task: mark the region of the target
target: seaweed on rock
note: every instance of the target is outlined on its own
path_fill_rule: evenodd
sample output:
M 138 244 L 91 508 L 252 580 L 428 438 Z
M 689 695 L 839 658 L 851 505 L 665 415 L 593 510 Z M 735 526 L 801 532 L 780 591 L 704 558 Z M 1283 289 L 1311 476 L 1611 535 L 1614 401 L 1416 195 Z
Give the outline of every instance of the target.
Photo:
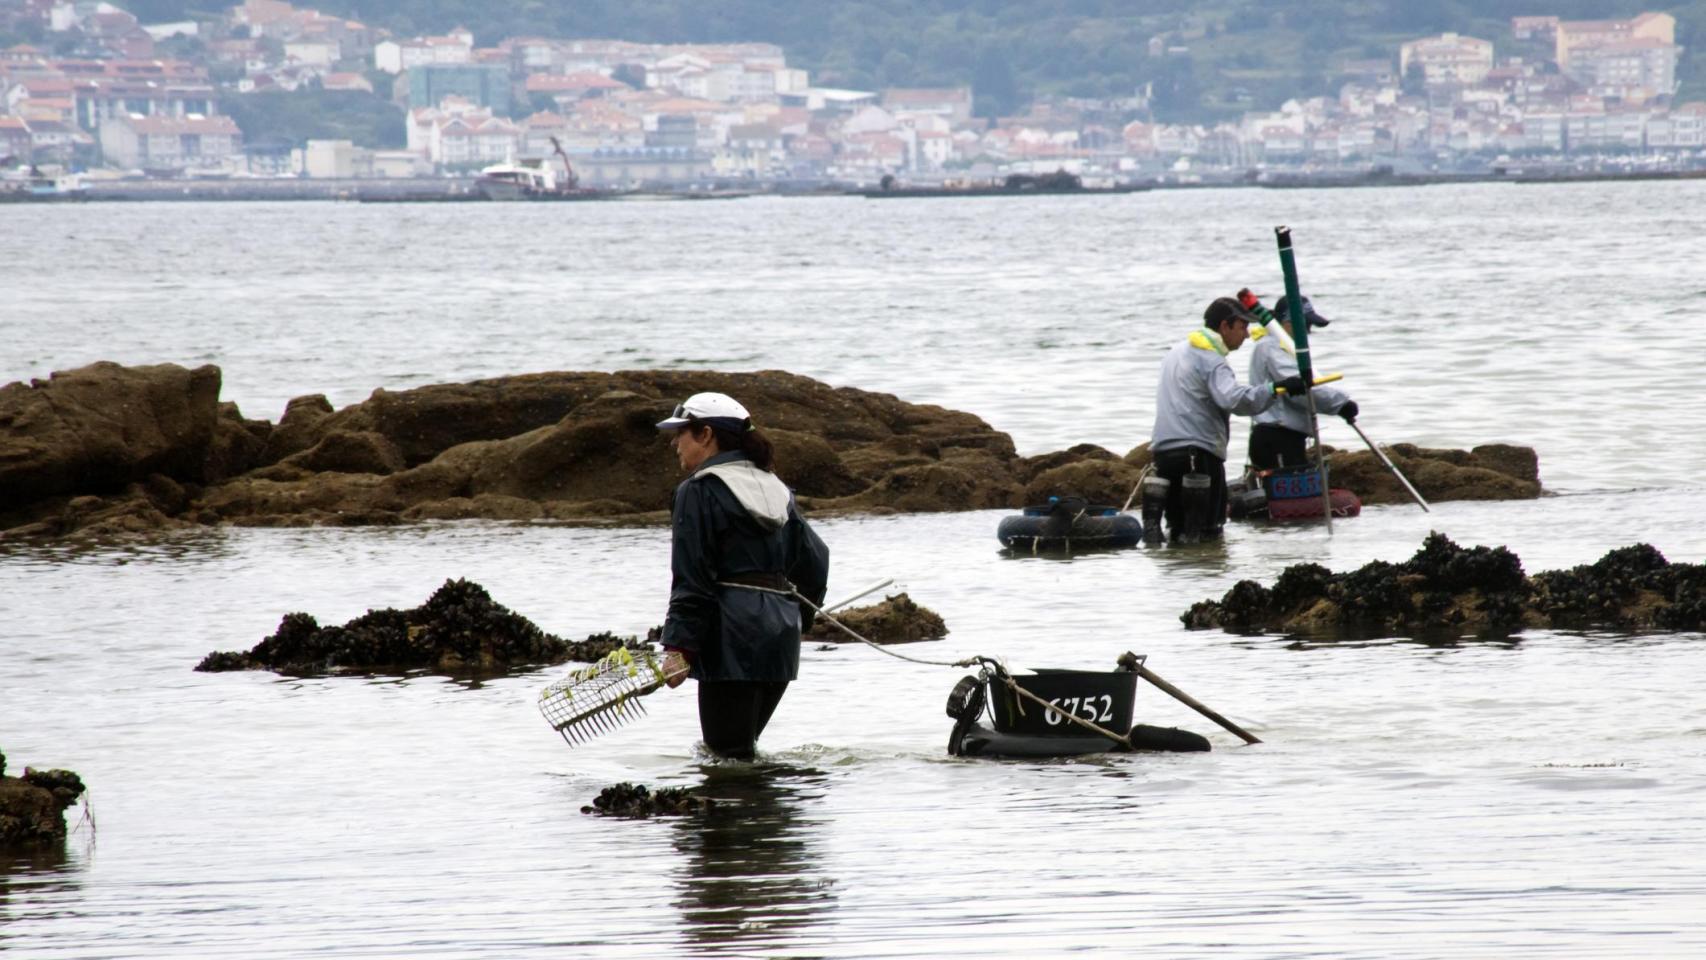
M 829 614 L 848 628 L 873 643 L 882 644 L 906 643 L 940 639 L 949 633 L 945 622 L 939 614 L 914 602 L 906 592 L 884 598 L 882 602 Z M 854 642 L 851 637 L 824 617 L 817 617 L 807 635 L 814 640 L 840 642 Z
M 38 770 L 26 767 L 22 777 L 5 776 L 5 755 L 0 752 L 0 849 L 31 845 L 64 838 L 67 832 L 63 812 L 85 793 L 85 786 L 77 773 L 61 769 Z
M 1526 576 L 1519 557 L 1504 547 L 1462 547 L 1435 531 L 1414 556 L 1399 565 L 1376 560 L 1348 573 L 1332 573 L 1312 562 L 1286 568 L 1270 590 L 1253 581 L 1239 581 L 1220 599 L 1197 602 L 1180 619 L 1190 629 L 1220 628 L 1237 632 L 1420 634 L 1445 630 L 1500 635 L 1531 627 L 1696 630 L 1706 628 L 1706 566 L 1669 563 L 1658 550 L 1644 543 L 1612 550 L 1594 564 Z
M 1669 563 L 1660 551 L 1645 543 L 1614 549 L 1594 563 L 1559 571 L 1545 572 L 1535 575 L 1536 606 L 1554 626 L 1581 628 L 1604 627 L 1631 629 L 1653 627 L 1683 631 L 1706 630 L 1706 565 Z
M 207 672 L 264 668 L 291 674 L 339 671 L 392 671 L 428 668 L 444 672 L 489 671 L 554 664 L 572 660 L 595 661 L 619 646 L 641 647 L 640 640 L 601 633 L 573 643 L 545 632 L 524 617 L 493 601 L 483 586 L 464 579 L 447 580 L 422 606 L 404 612 L 390 608 L 372 610 L 340 626 L 321 626 L 311 614 L 299 612 L 285 614 L 277 631 L 247 653 L 213 652 L 195 668 Z
M 711 809 L 715 801 L 691 792 L 685 788 L 663 788 L 653 791 L 646 786 L 623 782 L 604 788 L 590 805 L 581 807 L 581 813 L 637 819 L 660 815 L 688 815 Z

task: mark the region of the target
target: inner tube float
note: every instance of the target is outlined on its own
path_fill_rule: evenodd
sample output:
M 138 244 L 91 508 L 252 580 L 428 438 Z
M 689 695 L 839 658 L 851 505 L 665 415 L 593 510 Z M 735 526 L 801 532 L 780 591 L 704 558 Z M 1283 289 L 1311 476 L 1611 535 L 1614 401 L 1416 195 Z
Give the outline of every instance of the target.
M 1138 517 L 1112 506 L 1091 504 L 1080 498 L 1051 497 L 1047 504 L 1025 508 L 1022 514 L 1004 517 L 998 526 L 997 537 L 1003 547 L 1011 550 L 1032 552 L 1135 547 L 1142 541 L 1143 527 Z
M 1180 752 L 1206 752 L 1212 749 L 1207 738 L 1187 730 L 1138 724 L 1131 727 L 1128 736 L 1130 746 L 1096 735 L 1038 736 L 999 731 L 980 722 L 956 725 L 950 740 L 949 753 L 954 756 L 1000 759 L 1026 759 L 1068 757 L 1114 752 L 1151 751 Z

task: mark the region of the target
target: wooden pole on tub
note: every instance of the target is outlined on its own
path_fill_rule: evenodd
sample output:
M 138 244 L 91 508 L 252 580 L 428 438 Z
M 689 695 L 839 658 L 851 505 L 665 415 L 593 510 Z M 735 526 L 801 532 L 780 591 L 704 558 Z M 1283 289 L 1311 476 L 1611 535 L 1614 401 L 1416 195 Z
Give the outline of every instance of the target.
M 1119 659 L 1120 666 L 1131 669 L 1141 677 L 1249 744 L 1262 743 L 1260 739 L 1148 669 L 1143 658 L 1129 651 Z

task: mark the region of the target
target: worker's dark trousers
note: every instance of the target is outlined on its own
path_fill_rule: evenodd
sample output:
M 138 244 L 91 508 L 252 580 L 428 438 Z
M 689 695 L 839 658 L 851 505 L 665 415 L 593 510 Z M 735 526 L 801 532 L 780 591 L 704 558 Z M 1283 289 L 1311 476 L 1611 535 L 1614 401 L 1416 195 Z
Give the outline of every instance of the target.
M 1204 540 L 1220 538 L 1226 515 L 1226 484 L 1223 460 L 1206 450 L 1198 447 L 1185 447 L 1167 450 L 1155 455 L 1153 462 L 1154 472 L 1170 481 L 1165 514 L 1170 539 L 1178 540 L 1185 524 L 1184 475 L 1193 472 L 1207 474 L 1211 482 L 1207 512 L 1207 525 L 1199 533 Z
M 1306 451 L 1307 435 L 1276 424 L 1255 424 L 1252 428 L 1248 450 L 1249 460 L 1256 469 L 1267 470 L 1282 467 L 1295 467 L 1304 466 L 1308 463 Z
M 788 681 L 699 681 L 698 686 L 698 707 L 702 735 L 707 748 L 721 756 L 737 759 L 753 759 L 757 739 L 765 728 L 788 686 Z

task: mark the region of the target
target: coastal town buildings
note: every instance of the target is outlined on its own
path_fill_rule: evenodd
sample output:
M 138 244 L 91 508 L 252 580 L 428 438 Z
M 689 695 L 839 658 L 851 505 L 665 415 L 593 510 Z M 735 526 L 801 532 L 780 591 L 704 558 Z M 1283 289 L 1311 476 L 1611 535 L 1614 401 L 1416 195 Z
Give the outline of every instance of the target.
M 643 43 L 619 39 L 516 36 L 485 45 L 465 26 L 438 35 L 400 36 L 339 16 L 277 0 L 247 0 L 221 13 L 175 23 L 141 24 L 121 1 L 23 0 L 22 9 L 53 41 L 0 48 L 0 163 L 43 162 L 150 175 L 290 175 L 320 178 L 469 174 L 490 163 L 567 159 L 588 184 L 877 181 L 888 175 L 926 182 L 1060 170 L 1111 180 L 1385 167 L 1419 169 L 1599 155 L 1689 157 L 1706 164 L 1706 104 L 1679 101 L 1676 17 L 1653 11 L 1620 20 L 1576 21 L 1543 12 L 1517 18 L 1494 39 L 1451 32 L 1399 41 L 1384 58 L 1367 48 L 1326 66 L 1321 92 L 1207 124 L 1159 121 L 1146 94 L 1106 99 L 1038 96 L 1011 117 L 976 116 L 971 86 L 859 90 L 820 85 L 772 43 Z M 399 118 L 402 143 L 360 145 L 346 137 L 296 141 L 246 136 L 227 109 L 236 99 L 291 94 L 342 97 Z M 1155 36 L 1152 55 L 1180 58 L 1209 37 L 1208 23 Z

